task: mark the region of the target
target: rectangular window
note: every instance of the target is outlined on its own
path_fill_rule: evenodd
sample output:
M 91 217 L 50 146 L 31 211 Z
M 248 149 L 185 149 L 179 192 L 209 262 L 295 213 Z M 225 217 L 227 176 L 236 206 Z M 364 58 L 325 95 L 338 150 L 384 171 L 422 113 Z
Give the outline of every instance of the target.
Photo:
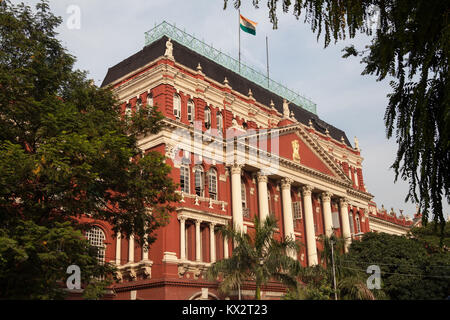
M 349 220 L 351 233 L 354 233 L 354 228 L 353 215 L 351 211 L 349 214 Z
M 357 171 L 357 170 L 355 167 L 354 173 L 354 177 L 355 185 L 358 186 L 359 186 Z
M 294 220 L 298 220 L 302 219 L 302 211 L 301 202 L 299 201 L 295 201 L 297 202 L 292 202 L 292 206 L 293 218 Z
M 195 191 L 198 196 L 202 197 L 204 196 L 203 187 L 204 189 L 203 182 L 203 173 L 201 170 L 197 169 L 195 172 Z
M 210 174 L 209 177 L 208 181 L 209 185 L 209 195 L 211 199 L 217 200 L 217 179 L 215 174 Z
M 186 166 L 181 166 L 180 169 L 180 182 L 181 190 L 185 193 L 189 194 L 190 192 L 189 183 L 190 185 L 189 172 L 189 168 Z
M 332 211 L 332 220 L 333 228 L 338 229 L 340 228 L 339 214 L 338 211 L 334 211 L 333 213 Z

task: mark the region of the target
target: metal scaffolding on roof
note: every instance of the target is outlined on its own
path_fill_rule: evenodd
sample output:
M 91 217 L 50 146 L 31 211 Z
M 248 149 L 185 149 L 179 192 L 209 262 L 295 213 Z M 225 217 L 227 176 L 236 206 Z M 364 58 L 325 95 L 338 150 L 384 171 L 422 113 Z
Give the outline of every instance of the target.
M 256 69 L 245 64 L 218 50 L 173 25 L 164 21 L 145 33 L 145 45 L 147 46 L 165 36 L 176 41 L 190 49 L 215 62 L 266 89 L 284 98 L 288 101 L 305 109 L 317 115 L 316 104 L 309 99 L 297 93 L 283 85 L 269 78 L 264 74 Z

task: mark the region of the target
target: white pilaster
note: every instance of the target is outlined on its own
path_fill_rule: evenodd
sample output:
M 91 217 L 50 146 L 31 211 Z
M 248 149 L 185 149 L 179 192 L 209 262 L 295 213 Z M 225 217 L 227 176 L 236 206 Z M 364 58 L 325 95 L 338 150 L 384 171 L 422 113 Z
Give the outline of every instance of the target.
M 306 240 L 308 259 L 308 265 L 311 266 L 318 264 L 317 250 L 316 243 L 314 225 L 314 221 L 312 205 L 312 200 L 311 196 L 313 187 L 307 185 L 302 188 L 303 194 L 303 200 L 305 212 L 305 226 Z
M 345 241 L 345 249 L 346 253 L 348 251 L 348 247 L 351 242 L 351 234 L 349 221 L 348 206 L 348 199 L 344 198 L 341 198 L 339 202 L 340 204 L 340 208 L 342 227 L 342 235 Z
M 332 225 L 332 221 L 331 202 L 331 198 L 332 194 L 329 192 L 323 192 L 321 196 L 322 200 L 323 208 L 323 213 L 324 221 L 325 233 L 327 237 L 331 236 L 333 232 Z
M 179 217 L 180 223 L 180 259 L 182 260 L 186 260 L 186 233 L 185 224 L 186 218 L 184 217 Z
M 269 178 L 265 175 L 264 175 L 259 172 L 257 175 L 258 187 L 258 193 L 259 207 L 260 213 L 259 211 L 260 222 L 264 222 L 266 218 L 269 214 L 268 193 L 267 183 Z
M 282 196 L 283 212 L 283 216 L 285 235 L 286 238 L 290 237 L 293 240 L 295 240 L 294 228 L 293 223 L 292 204 L 291 193 L 291 189 L 292 179 L 288 178 L 284 178 L 281 180 Z M 296 252 L 289 252 L 289 254 L 292 258 L 296 259 Z M 267 200 L 267 194 L 266 197 Z
M 223 240 L 224 242 L 224 257 L 225 259 L 229 258 L 229 252 L 228 241 L 226 237 L 225 236 Z
M 242 165 L 235 164 L 231 166 L 232 198 L 232 204 L 233 226 L 237 230 L 243 231 L 243 215 L 242 210 L 241 187 L 241 171 Z
M 116 245 L 116 265 L 121 265 L 121 233 L 119 232 L 117 232 Z
M 128 262 L 133 263 L 134 261 L 134 235 L 130 235 L 129 242 L 129 257 Z
M 214 231 L 215 225 L 214 223 L 210 223 L 210 262 L 213 263 L 216 261 L 216 248 L 215 239 L 215 235 Z
M 196 241 L 196 261 L 199 262 L 201 261 L 201 240 L 200 225 L 201 221 L 200 220 L 196 220 L 195 223 Z

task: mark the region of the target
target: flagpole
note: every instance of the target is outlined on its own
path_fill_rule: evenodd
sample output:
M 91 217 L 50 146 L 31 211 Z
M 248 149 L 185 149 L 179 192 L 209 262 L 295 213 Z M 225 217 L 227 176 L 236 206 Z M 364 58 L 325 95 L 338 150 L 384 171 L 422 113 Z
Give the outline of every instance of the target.
M 238 11 L 238 28 L 239 28 L 238 32 L 239 36 L 238 35 L 239 41 L 239 74 L 240 72 L 240 62 L 241 58 L 240 43 L 240 29 L 241 31 L 240 24 L 240 8 Z
M 268 50 L 268 37 L 266 34 L 266 53 L 267 69 L 267 76 L 268 88 L 269 86 L 269 65 Z

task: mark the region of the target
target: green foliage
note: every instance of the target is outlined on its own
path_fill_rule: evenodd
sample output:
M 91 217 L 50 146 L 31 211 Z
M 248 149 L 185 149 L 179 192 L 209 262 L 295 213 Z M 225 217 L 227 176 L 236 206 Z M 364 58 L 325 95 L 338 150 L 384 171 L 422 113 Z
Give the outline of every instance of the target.
M 446 223 L 445 226 L 431 222 L 425 226 L 412 228 L 410 232 L 411 236 L 421 241 L 431 250 L 450 250 L 450 224 Z M 444 227 L 443 231 L 440 227 Z
M 165 223 L 173 207 L 171 203 L 178 200 L 172 180 L 168 178 L 170 168 L 161 154 L 154 152 L 144 155 L 137 146 L 138 135 L 158 132 L 162 116 L 155 107 L 135 115 L 124 122 L 119 105 L 110 89 L 98 88 L 87 79 L 86 73 L 73 69 L 75 58 L 69 55 L 57 39 L 55 30 L 62 20 L 51 13 L 47 2 L 38 3 L 35 12 L 29 7 L 22 4 L 15 6 L 4 0 L 0 4 L 0 264 L 0 298 L 26 298 L 41 299 L 60 298 L 62 293 L 57 282 L 66 278 L 65 270 L 72 263 L 79 265 L 90 298 L 98 297 L 103 283 L 94 281 L 92 277 L 106 276 L 112 273 L 111 267 L 98 265 L 95 254 L 81 237 L 83 231 L 91 226 L 79 223 L 79 218 L 85 215 L 111 223 L 113 230 L 127 236 L 134 234 L 141 244 L 150 244 L 155 240 L 154 231 Z
M 297 287 L 289 290 L 283 297 L 284 300 L 331 300 L 334 296 L 334 292 L 328 271 L 321 266 L 317 265 L 311 267 L 301 268 L 299 273 L 299 277 L 301 282 Z
M 108 264 L 102 265 L 97 263 L 94 249 L 89 244 L 80 231 L 73 228 L 69 222 L 60 223 L 54 222 L 47 226 L 40 226 L 30 220 L 19 220 L 14 224 L 0 230 L 0 281 L 2 288 L 0 295 L 1 299 L 47 299 L 64 298 L 64 292 L 60 289 L 66 285 L 62 280 L 67 278 L 66 270 L 68 266 L 74 264 L 79 266 L 81 270 L 81 281 L 88 284 L 92 277 L 97 277 L 114 272 L 114 267 Z
M 255 227 L 254 233 L 248 234 L 234 230 L 230 227 L 226 228 L 220 228 L 220 231 L 223 236 L 233 240 L 235 245 L 230 258 L 218 261 L 211 266 L 208 271 L 208 276 L 211 280 L 215 280 L 219 276 L 223 276 L 223 280 L 219 283 L 219 290 L 224 293 L 228 293 L 230 290 L 235 289 L 245 281 L 254 281 L 256 285 L 255 299 L 261 299 L 260 294 L 261 286 L 267 284 L 268 281 L 272 279 L 279 281 L 289 287 L 294 288 L 297 284 L 296 277 L 300 268 L 298 261 L 293 259 L 285 253 L 290 250 L 298 251 L 299 246 L 293 239 L 288 239 L 279 241 L 274 238 L 275 231 L 277 224 L 275 217 L 269 216 L 262 224 L 256 216 L 253 222 Z
M 309 23 L 313 32 L 317 34 L 318 39 L 323 33 L 325 48 L 329 45 L 332 39 L 336 42 L 342 39 L 355 37 L 357 30 L 372 37 L 370 46 L 360 51 L 351 46 L 344 49 L 344 57 L 355 56 L 362 56 L 362 62 L 366 65 L 363 75 L 376 75 L 380 81 L 390 77 L 395 78 L 390 83 L 392 88 L 385 114 L 386 133 L 388 138 L 395 136 L 398 147 L 396 159 L 392 166 L 396 173 L 395 182 L 399 177 L 409 182 L 410 188 L 405 201 L 411 200 L 420 204 L 424 225 L 432 214 L 434 221 L 443 225 L 445 221 L 442 206 L 443 197 L 450 203 L 450 109 L 449 59 L 450 55 L 450 2 L 439 0 L 340 0 L 267 0 L 270 22 L 277 28 L 277 6 L 280 2 L 285 13 L 293 6 L 293 13 L 298 20 L 304 12 L 304 22 Z M 372 28 L 371 21 L 375 7 L 379 17 L 378 25 Z M 241 0 L 234 0 L 234 8 L 240 8 Z M 254 7 L 259 7 L 260 0 L 253 0 Z M 226 9 L 228 0 L 223 0 Z
M 445 299 L 450 291 L 450 251 L 429 250 L 423 241 L 416 239 L 380 233 L 368 233 L 363 236 L 361 241 L 355 241 L 351 244 L 348 254 L 344 257 L 341 267 L 347 269 L 365 271 L 369 265 L 377 265 L 381 268 L 382 290 L 390 299 L 400 300 L 423 299 Z

